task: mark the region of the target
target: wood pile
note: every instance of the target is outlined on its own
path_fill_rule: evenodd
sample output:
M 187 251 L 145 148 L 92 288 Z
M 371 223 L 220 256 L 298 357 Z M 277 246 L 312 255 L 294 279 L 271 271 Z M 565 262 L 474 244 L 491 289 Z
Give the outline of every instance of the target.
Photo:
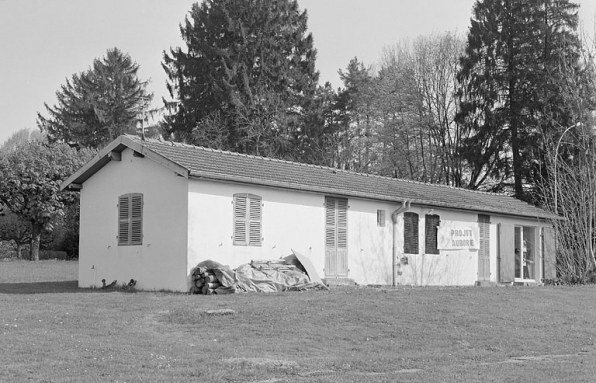
M 191 288 L 191 294 L 201 294 L 210 295 L 215 293 L 214 290 L 221 286 L 221 285 L 214 272 L 212 269 L 208 269 L 197 267 L 192 276 L 192 279 L 194 284 Z

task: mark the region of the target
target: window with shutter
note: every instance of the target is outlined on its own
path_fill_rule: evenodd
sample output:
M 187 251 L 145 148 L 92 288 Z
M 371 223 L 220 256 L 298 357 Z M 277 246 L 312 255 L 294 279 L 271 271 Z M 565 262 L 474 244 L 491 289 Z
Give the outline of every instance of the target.
M 233 244 L 239 246 L 261 246 L 262 236 L 262 198 L 253 194 L 235 194 L 233 203 L 234 215 L 234 221 Z
M 377 226 L 380 227 L 385 227 L 385 210 L 377 210 Z
M 440 253 L 437 247 L 438 245 L 438 227 L 440 224 L 440 217 L 437 215 L 425 215 L 425 253 L 430 254 L 438 254 Z
M 418 222 L 418 214 L 410 212 L 406 212 L 404 215 L 404 254 L 419 254 L 419 242 L 418 235 L 419 237 Z
M 143 194 L 139 193 L 129 193 L 118 197 L 118 246 L 142 245 L 143 235 Z

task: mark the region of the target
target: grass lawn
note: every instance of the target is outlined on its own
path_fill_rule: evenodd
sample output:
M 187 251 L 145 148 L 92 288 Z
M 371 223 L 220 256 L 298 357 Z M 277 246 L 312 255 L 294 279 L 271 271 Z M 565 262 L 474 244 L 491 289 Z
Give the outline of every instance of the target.
M 76 289 L 76 261 L 42 261 L 37 263 L 12 261 L 0 263 L 0 381 L 95 382 L 482 382 L 593 382 L 596 376 L 596 286 L 576 287 L 411 288 L 334 288 L 328 291 L 294 292 L 266 294 L 197 295 Z M 233 314 L 223 315 L 209 310 L 232 309 Z

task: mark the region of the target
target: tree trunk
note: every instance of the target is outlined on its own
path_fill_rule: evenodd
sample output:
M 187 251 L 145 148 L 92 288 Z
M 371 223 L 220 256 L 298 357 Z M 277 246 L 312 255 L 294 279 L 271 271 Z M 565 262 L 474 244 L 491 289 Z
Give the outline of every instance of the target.
M 41 225 L 36 223 L 32 223 L 31 241 L 30 246 L 30 251 L 31 257 L 30 257 L 32 261 L 39 261 L 39 252 L 41 237 Z
M 16 246 L 17 259 L 22 259 L 22 251 L 23 245 L 17 241 Z

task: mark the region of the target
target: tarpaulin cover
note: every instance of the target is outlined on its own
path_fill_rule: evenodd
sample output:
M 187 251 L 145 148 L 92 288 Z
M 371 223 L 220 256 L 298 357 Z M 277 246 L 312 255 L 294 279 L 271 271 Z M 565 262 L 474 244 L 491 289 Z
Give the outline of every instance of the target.
M 270 292 L 293 291 L 300 291 L 308 289 L 328 289 L 320 280 L 316 281 L 312 281 L 306 273 L 298 270 L 279 271 L 275 270 L 258 270 L 254 268 L 249 264 L 244 264 L 233 270 L 228 266 L 223 265 L 211 260 L 207 260 L 199 263 L 197 267 L 213 270 L 217 279 L 222 286 L 215 289 L 215 293 L 222 294 L 241 292 Z

